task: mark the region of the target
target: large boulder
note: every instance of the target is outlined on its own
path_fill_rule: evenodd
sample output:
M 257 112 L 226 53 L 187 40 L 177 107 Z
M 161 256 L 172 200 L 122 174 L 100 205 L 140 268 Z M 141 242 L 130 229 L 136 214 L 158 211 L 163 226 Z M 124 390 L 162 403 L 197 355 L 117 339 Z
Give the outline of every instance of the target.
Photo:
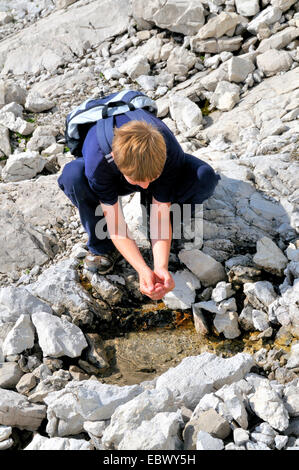
M 72 61 L 75 57 L 82 56 L 88 43 L 92 46 L 96 46 L 111 36 L 121 34 L 128 28 L 131 9 L 129 0 L 119 0 L 115 9 L 113 0 L 97 1 L 63 11 L 59 10 L 31 25 L 8 39 L 2 41 L 0 49 L 0 68 L 5 75 L 10 71 L 18 75 L 26 72 L 31 73 L 39 72 L 43 69 L 54 72 L 59 66 Z
M 205 21 L 203 4 L 195 0 L 188 1 L 188 0 L 179 1 L 175 0 L 167 0 L 163 2 L 156 0 L 149 2 L 145 0 L 133 0 L 132 5 L 133 15 L 137 22 L 142 27 L 146 27 L 150 28 L 152 24 L 155 24 L 156 26 L 187 35 L 193 35 L 197 33 L 199 28 L 203 25 Z

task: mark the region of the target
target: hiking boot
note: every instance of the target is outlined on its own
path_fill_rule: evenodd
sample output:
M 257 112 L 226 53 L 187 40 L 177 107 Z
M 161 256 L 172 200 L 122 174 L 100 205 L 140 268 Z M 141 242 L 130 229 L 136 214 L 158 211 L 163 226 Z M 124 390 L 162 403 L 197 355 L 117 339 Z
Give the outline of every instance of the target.
M 117 261 L 120 259 L 121 255 L 118 249 L 106 254 L 97 255 L 90 253 L 86 256 L 84 263 L 85 268 L 92 272 L 97 272 L 100 274 L 106 274 L 112 271 Z

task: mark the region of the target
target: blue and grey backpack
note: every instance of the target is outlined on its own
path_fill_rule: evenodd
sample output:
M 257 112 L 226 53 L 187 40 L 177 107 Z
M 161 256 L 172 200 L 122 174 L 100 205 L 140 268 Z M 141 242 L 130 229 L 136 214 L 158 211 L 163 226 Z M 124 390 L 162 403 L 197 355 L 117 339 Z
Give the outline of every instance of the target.
M 147 122 L 151 122 L 150 113 L 157 115 L 157 106 L 155 102 L 141 92 L 127 89 L 120 92 L 114 93 L 102 98 L 92 99 L 88 99 L 67 115 L 66 122 L 65 136 L 66 144 L 75 157 L 82 157 L 82 146 L 86 135 L 91 125 L 97 123 L 97 136 L 99 144 L 102 150 L 107 156 L 111 151 L 111 147 L 113 138 L 114 116 L 120 114 L 125 114 L 132 119 L 143 120 Z

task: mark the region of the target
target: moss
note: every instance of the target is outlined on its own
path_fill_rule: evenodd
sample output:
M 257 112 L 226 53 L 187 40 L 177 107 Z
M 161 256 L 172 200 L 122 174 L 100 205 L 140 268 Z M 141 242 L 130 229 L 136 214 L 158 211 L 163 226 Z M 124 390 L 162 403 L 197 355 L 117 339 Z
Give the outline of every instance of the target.
M 211 105 L 208 99 L 206 99 L 203 106 L 201 108 L 202 115 L 205 116 L 209 115 L 214 109 L 215 108 L 211 108 Z

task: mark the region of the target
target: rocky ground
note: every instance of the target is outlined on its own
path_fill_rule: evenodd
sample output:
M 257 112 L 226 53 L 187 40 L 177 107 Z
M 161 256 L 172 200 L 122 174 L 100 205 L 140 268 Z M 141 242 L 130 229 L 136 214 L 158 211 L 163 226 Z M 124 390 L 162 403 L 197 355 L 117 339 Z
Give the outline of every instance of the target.
M 299 88 L 299 4 L 294 0 L 220 0 L 148 2 L 137 0 L 100 1 L 48 0 L 38 1 L 0 0 L 0 209 L 2 225 L 0 259 L 0 449 L 129 449 L 298 450 L 299 286 L 298 194 Z M 194 243 L 186 226 L 182 241 L 173 245 L 169 262 L 177 287 L 160 302 L 152 303 L 139 292 L 136 272 L 122 259 L 112 275 L 93 275 L 83 268 L 86 238 L 77 213 L 56 183 L 63 166 L 73 158 L 64 143 L 64 123 L 67 112 L 86 99 L 125 88 L 139 89 L 158 101 L 158 115 L 171 128 L 185 151 L 208 162 L 222 176 L 214 195 L 203 204 L 203 239 Z M 125 217 L 145 257 L 150 262 L 149 242 L 143 238 L 138 193 L 122 199 Z

